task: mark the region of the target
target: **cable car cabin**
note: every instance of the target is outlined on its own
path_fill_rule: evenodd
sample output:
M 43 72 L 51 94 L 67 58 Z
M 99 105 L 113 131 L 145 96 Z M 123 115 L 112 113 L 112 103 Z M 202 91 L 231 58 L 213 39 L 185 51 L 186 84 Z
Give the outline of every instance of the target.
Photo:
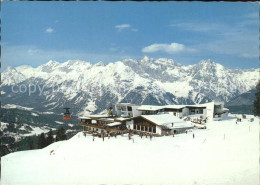
M 63 120 L 71 120 L 71 113 L 69 111 L 70 108 L 63 108 L 66 110 L 63 116 Z

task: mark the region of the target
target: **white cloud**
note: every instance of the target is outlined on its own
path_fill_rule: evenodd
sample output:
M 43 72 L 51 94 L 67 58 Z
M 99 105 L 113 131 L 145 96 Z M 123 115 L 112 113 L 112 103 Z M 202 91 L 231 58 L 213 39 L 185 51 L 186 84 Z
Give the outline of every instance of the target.
M 118 48 L 114 47 L 109 48 L 109 50 L 113 52 L 119 51 L 118 50 Z
M 245 58 L 258 58 L 259 56 L 259 55 L 252 53 L 251 54 L 247 53 L 242 53 L 244 54 L 240 55 L 240 57 Z
M 38 53 L 40 51 L 37 49 L 28 49 L 28 51 L 27 51 L 29 55 L 33 55 Z
M 120 25 L 116 25 L 115 27 L 118 31 L 122 31 L 122 30 L 130 28 L 132 26 L 129 24 L 122 24 Z
M 108 53 L 88 53 L 84 51 L 80 50 L 75 50 L 69 49 L 65 50 L 45 49 L 40 48 L 36 46 L 31 45 L 27 45 L 11 46 L 4 43 L 2 45 L 2 69 L 4 69 L 8 66 L 30 65 L 35 67 L 40 65 L 50 60 L 54 60 L 59 62 L 63 62 L 69 60 L 79 60 L 88 61 L 94 63 L 100 61 L 102 61 L 106 63 L 111 62 L 117 61 L 128 57 L 125 53 L 120 52 Z M 134 58 L 134 56 L 129 57 Z
M 155 43 L 155 44 L 150 45 L 143 48 L 142 51 L 142 52 L 149 53 L 157 52 L 159 51 L 164 52 L 170 54 L 177 53 L 185 51 L 190 52 L 197 51 L 194 49 L 188 48 L 186 47 L 182 44 L 176 43 L 166 44 L 162 43 L 162 44 Z
M 129 24 L 123 24 L 119 25 L 116 25 L 115 28 L 116 28 L 118 32 L 120 32 L 124 30 L 130 29 L 130 31 L 135 32 L 139 31 L 138 30 L 137 28 L 131 28 L 133 27 Z
M 215 31 L 224 30 L 226 28 L 225 25 L 218 23 L 209 23 L 193 22 L 180 22 L 182 23 L 177 23 L 171 24 L 168 26 L 181 29 L 191 31 L 200 32 L 204 32 Z
M 249 59 L 250 58 L 256 58 L 259 54 L 258 24 L 256 17 L 258 13 L 254 12 L 246 15 L 242 15 L 239 22 L 229 23 L 231 24 L 215 22 L 188 21 L 178 22 L 170 25 L 168 25 L 174 29 L 182 30 L 192 32 L 196 32 L 201 34 L 205 34 L 205 37 L 199 38 L 193 40 L 193 47 L 206 54 L 207 56 L 210 52 L 212 56 L 213 55 L 223 55 Z
M 51 33 L 55 30 L 52 28 L 47 28 L 46 31 L 47 33 Z
M 139 30 L 134 28 L 132 29 L 131 30 L 131 31 L 136 32 Z

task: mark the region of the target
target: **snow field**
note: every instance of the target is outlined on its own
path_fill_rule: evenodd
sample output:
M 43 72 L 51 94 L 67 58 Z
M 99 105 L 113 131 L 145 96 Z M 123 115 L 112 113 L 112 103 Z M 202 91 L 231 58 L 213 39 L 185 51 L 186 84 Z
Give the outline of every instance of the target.
M 150 142 L 150 138 L 134 136 L 133 140 L 129 140 L 127 135 L 108 138 L 104 141 L 100 138 L 95 137 L 94 141 L 92 136 L 79 133 L 69 140 L 55 143 L 43 149 L 30 151 L 16 152 L 8 155 L 1 158 L 2 164 L 1 185 L 11 184 L 21 185 L 54 184 L 60 185 L 75 184 L 79 185 L 94 184 L 151 184 L 202 185 L 206 184 L 213 185 L 236 185 L 240 184 L 251 185 L 259 184 L 259 119 L 255 118 L 255 122 L 249 122 L 248 119 L 242 119 L 241 123 L 236 124 L 234 119 L 223 121 L 218 121 L 208 122 L 206 130 L 195 130 L 186 134 L 180 134 L 175 136 L 153 137 Z M 192 137 L 194 132 L 195 138 Z

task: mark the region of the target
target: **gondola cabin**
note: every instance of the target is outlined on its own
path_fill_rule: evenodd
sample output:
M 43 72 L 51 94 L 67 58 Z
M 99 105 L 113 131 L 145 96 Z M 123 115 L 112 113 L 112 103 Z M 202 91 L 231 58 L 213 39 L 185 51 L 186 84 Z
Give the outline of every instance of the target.
M 63 116 L 63 120 L 71 120 L 71 114 L 69 110 L 71 108 L 63 108 L 66 110 Z

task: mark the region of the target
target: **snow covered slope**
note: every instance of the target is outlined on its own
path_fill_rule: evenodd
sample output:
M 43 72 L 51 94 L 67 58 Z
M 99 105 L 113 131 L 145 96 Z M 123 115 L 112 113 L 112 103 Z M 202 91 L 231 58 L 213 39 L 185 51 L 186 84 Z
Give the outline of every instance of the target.
M 1 110 L 0 137 L 1 137 L 0 148 L 0 156 L 5 155 L 8 153 L 16 151 L 24 150 L 29 148 L 28 139 L 28 135 L 31 138 L 35 137 L 43 132 L 46 133 L 50 131 L 51 128 L 55 133 L 55 130 L 62 126 L 63 128 L 67 130 L 67 136 L 70 138 L 73 134 L 73 136 L 82 128 L 78 124 L 77 116 L 72 116 L 72 120 L 68 121 L 62 121 L 62 115 L 55 114 L 52 112 L 42 112 L 36 111 L 30 107 L 24 107 L 17 105 L 13 104 L 9 104 L 3 105 L 2 103 Z M 3 150 L 4 147 L 7 150 Z
M 60 63 L 51 61 L 36 68 L 28 66 L 20 66 L 15 68 L 9 67 L 2 74 L 2 79 L 3 103 L 16 104 L 23 106 L 36 108 L 36 110 L 46 111 L 47 108 L 55 112 L 65 106 L 71 107 L 77 114 L 84 111 L 93 112 L 97 113 L 118 102 L 126 102 L 138 104 L 153 104 L 157 105 L 172 104 L 185 104 L 202 103 L 213 100 L 227 101 L 234 97 L 251 89 L 255 86 L 259 76 L 259 69 L 235 70 L 228 69 L 217 63 L 207 60 L 202 60 L 197 65 L 184 66 L 171 59 L 164 58 L 154 59 L 145 57 L 140 60 L 127 59 L 105 65 L 101 62 L 96 64 L 75 60 L 70 60 L 64 63 Z M 24 92 L 16 93 L 12 92 L 12 85 L 14 91 L 19 91 L 20 86 Z
M 175 137 L 169 136 L 148 138 L 135 136 L 133 140 L 128 140 L 128 136 L 117 136 L 117 138 L 105 138 L 105 142 L 100 138 L 96 138 L 93 142 L 93 137 L 88 135 L 85 137 L 82 132 L 79 133 L 69 140 L 55 143 L 43 149 L 30 151 L 16 152 L 5 156 L 1 158 L 2 163 L 1 182 L 2 185 L 35 185 L 46 184 L 51 185 L 57 184 L 61 185 L 74 184 L 80 185 L 95 184 L 161 184 L 192 185 L 197 184 L 204 185 L 208 184 L 229 185 L 236 185 L 241 184 L 252 185 L 259 184 L 259 140 L 258 136 L 259 130 L 259 119 L 255 118 L 255 122 L 249 122 L 249 118 L 254 116 L 247 116 L 247 119 L 242 119 L 242 123 L 236 124 L 235 119 L 231 119 L 224 121 L 209 122 L 206 130 L 196 130 L 192 133 L 175 135 Z M 195 138 L 191 137 L 194 132 Z

